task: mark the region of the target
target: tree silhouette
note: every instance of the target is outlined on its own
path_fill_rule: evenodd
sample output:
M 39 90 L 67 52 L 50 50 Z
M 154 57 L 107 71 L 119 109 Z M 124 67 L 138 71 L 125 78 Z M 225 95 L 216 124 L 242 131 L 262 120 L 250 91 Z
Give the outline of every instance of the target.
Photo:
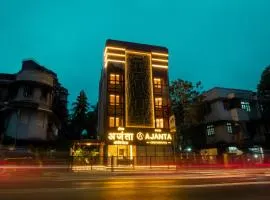
M 270 66 L 267 66 L 262 73 L 260 82 L 259 83 L 257 88 L 258 98 L 260 102 L 262 115 L 262 122 L 265 128 L 266 144 L 267 147 L 270 148 L 270 125 L 269 127 L 270 121 Z
M 81 133 L 85 128 L 86 130 L 87 118 L 87 114 L 89 110 L 90 105 L 89 105 L 87 97 L 84 91 L 82 90 L 81 90 L 79 95 L 77 96 L 76 101 L 72 104 L 73 108 L 72 107 L 72 112 L 70 121 L 71 121 L 70 125 L 73 132 L 71 137 L 73 138 L 71 139 L 81 139 Z
M 96 104 L 95 106 L 91 106 L 91 110 L 87 113 L 87 121 L 86 128 L 88 132 L 88 138 L 95 139 L 97 138 L 97 130 L 98 114 L 98 105 Z
M 187 145 L 189 139 L 192 143 L 195 142 L 195 132 L 199 129 L 198 125 L 200 125 L 204 118 L 204 111 L 205 107 L 203 101 L 202 88 L 202 84 L 200 81 L 194 84 L 194 83 L 180 79 L 171 82 L 171 85 L 169 89 L 172 103 L 172 110 L 175 116 L 176 121 L 177 137 L 178 142 L 183 145 Z
M 257 88 L 258 94 L 258 96 L 261 102 L 262 108 L 263 118 L 267 120 L 268 119 L 269 121 L 270 117 L 270 66 L 267 66 L 262 73 L 260 83 L 259 83 Z
M 201 104 L 203 99 L 202 90 L 202 84 L 200 81 L 194 84 L 192 82 L 183 80 L 182 79 L 178 79 L 176 80 L 171 82 L 170 91 L 170 95 L 172 103 L 172 110 L 176 117 L 176 121 L 178 122 L 178 125 L 183 126 L 187 125 L 191 123 L 197 123 L 201 122 L 203 116 L 199 115 L 203 113 L 199 110 L 202 109 Z

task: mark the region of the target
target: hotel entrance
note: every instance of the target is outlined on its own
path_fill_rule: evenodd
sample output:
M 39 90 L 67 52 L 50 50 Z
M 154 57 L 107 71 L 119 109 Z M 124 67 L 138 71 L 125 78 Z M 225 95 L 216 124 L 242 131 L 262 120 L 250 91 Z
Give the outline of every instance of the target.
M 134 156 L 136 156 L 136 146 L 134 145 L 108 145 L 107 148 L 108 148 L 107 151 L 108 159 L 111 160 L 112 156 L 113 158 L 114 165 L 128 165 L 133 164 Z M 111 161 L 109 161 L 110 164 Z

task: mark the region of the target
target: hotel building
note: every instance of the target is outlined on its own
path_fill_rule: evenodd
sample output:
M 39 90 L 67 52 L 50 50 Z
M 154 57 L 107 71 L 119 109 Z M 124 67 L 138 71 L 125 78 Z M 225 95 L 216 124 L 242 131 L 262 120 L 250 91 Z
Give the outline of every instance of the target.
M 173 140 L 174 136 L 170 131 L 170 127 L 169 122 L 171 113 L 170 108 L 169 94 L 168 63 L 168 49 L 164 47 L 156 46 L 127 42 L 112 40 L 107 40 L 104 52 L 104 65 L 101 74 L 99 93 L 99 108 L 98 133 L 101 140 L 105 141 L 105 156 L 116 156 L 119 158 L 133 159 L 134 157 L 151 156 L 171 156 L 173 153 Z

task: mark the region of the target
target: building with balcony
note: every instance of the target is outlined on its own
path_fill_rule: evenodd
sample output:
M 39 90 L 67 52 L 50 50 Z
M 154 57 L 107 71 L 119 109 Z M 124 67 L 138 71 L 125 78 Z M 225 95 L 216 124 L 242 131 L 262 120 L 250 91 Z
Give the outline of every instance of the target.
M 104 52 L 104 65 L 102 69 L 99 90 L 98 133 L 101 140 L 105 141 L 105 155 L 110 156 L 116 156 L 120 158 L 132 158 L 136 156 L 164 156 L 171 155 L 173 151 L 172 145 L 174 135 L 170 133 L 169 120 L 171 116 L 168 85 L 169 84 L 168 71 L 168 49 L 164 47 L 112 40 L 107 40 Z
M 245 90 L 233 89 L 216 87 L 206 92 L 205 93 L 205 101 L 208 107 L 208 111 L 205 116 L 205 122 L 206 144 L 209 146 L 215 146 L 219 144 L 235 145 L 240 147 L 251 146 L 257 144 L 263 144 L 265 140 L 265 132 L 264 128 L 260 122 L 261 116 L 261 109 L 257 97 L 255 93 L 249 90 Z
M 59 128 L 61 127 L 61 122 L 54 112 L 53 107 L 53 102 L 57 99 L 62 102 L 62 106 L 67 104 L 67 97 L 68 93 L 66 89 L 61 86 L 58 81 L 57 76 L 54 72 L 51 71 L 31 60 L 27 60 L 23 61 L 21 70 L 15 74 L 0 74 L 0 106 L 1 122 L 2 126 L 1 131 L 3 136 L 15 139 L 15 141 L 20 140 L 49 140 L 57 137 Z

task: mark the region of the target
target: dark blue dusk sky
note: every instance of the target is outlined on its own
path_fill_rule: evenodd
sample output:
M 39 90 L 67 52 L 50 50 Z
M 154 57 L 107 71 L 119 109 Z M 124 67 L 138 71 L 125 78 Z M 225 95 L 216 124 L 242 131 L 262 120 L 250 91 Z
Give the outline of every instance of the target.
M 206 90 L 216 86 L 220 86 L 255 90 L 262 71 L 266 65 L 270 64 L 270 0 L 123 0 L 0 0 L 0 72 L 14 73 L 19 70 L 23 59 L 32 58 L 42 65 L 56 72 L 61 82 L 70 91 L 69 102 L 73 101 L 82 88 L 86 91 L 91 103 L 96 103 L 98 94 L 98 85 L 102 63 L 104 44 L 107 38 L 166 46 L 170 51 L 169 64 L 170 80 L 180 78 L 195 81 L 201 80 Z

